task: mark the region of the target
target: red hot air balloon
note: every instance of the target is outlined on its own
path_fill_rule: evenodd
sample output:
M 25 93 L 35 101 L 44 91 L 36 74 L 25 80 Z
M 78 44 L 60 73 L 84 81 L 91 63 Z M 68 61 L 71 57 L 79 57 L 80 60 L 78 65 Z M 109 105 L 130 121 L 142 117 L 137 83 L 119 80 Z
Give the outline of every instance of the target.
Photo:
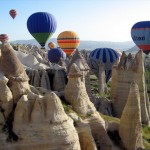
M 15 9 L 11 9 L 9 12 L 10 16 L 14 19 L 16 17 L 17 13 Z
M 3 42 L 8 41 L 8 37 L 7 34 L 0 34 L 0 41 Z
M 133 25 L 131 29 L 131 36 L 135 44 L 141 49 L 142 49 L 145 54 L 149 54 L 150 50 L 150 21 L 140 21 L 142 22 L 138 22 Z

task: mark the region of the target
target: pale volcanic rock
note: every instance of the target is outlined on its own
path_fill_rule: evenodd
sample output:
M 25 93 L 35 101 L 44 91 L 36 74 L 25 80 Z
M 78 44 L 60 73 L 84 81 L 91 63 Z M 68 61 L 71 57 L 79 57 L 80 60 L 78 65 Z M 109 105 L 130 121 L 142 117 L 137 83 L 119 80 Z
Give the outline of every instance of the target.
M 103 97 L 99 99 L 99 104 L 97 110 L 103 114 L 105 115 L 112 116 L 112 104 L 110 100 L 104 97 L 103 99 Z
M 82 54 L 77 50 L 76 50 L 71 59 L 68 65 L 68 73 L 73 63 L 77 62 L 77 60 L 83 59 Z M 82 65 L 80 63 L 78 64 L 81 65 L 80 68 L 81 66 L 83 69 L 83 65 L 82 67 L 83 63 Z M 77 66 L 79 67 L 78 65 Z
M 44 98 L 46 102 L 46 117 L 48 120 L 50 124 L 57 123 L 61 123 L 66 122 L 69 118 L 66 114 L 59 98 L 54 92 L 53 92 L 46 94 Z
M 102 148 L 104 150 L 112 149 L 113 148 L 113 144 L 110 139 L 108 135 L 107 136 L 106 126 L 105 122 L 100 115 L 96 110 L 92 102 L 90 101 L 88 96 L 86 90 L 84 82 L 81 81 L 81 73 L 77 65 L 74 63 L 71 67 L 69 72 L 68 75 L 68 82 L 65 89 L 65 97 L 67 101 L 71 104 L 75 112 L 76 112 L 82 115 L 87 115 L 88 117 L 87 121 L 89 124 L 91 128 L 92 134 L 94 138 L 97 142 L 97 146 Z
M 98 79 L 99 79 L 98 83 L 99 81 L 98 86 L 98 90 L 100 94 L 104 94 L 107 93 L 107 87 L 106 82 L 105 69 L 105 64 L 102 62 L 100 62 L 99 67 L 99 72 L 98 76 L 99 74 Z
M 130 150 L 135 150 L 143 147 L 142 132 L 141 114 L 140 103 L 140 97 L 138 85 L 135 83 L 131 83 L 130 88 L 130 89 L 128 97 L 127 102 L 123 111 L 120 121 L 119 134 L 125 147 L 125 149 Z
M 95 113 L 96 110 L 92 102 L 90 101 L 86 91 L 85 85 L 81 80 L 82 73 L 81 72 L 76 64 L 74 63 L 71 67 L 69 72 L 68 75 L 68 82 L 65 89 L 65 97 L 68 102 L 71 103 L 72 106 L 74 110 L 78 113 L 86 115 L 87 114 L 91 114 Z
M 28 149 L 45 150 L 55 150 L 53 149 L 61 150 L 59 149 L 66 150 L 81 150 L 80 146 L 79 139 L 77 132 L 73 124 L 73 120 L 69 117 L 68 117 L 64 111 L 63 107 L 59 98 L 55 93 L 51 92 L 52 93 L 48 93 L 44 96 L 39 96 L 35 94 L 29 93 L 31 94 L 27 96 L 23 96 L 19 101 L 16 107 L 14 122 L 14 132 L 18 135 L 19 139 L 19 141 L 14 145 L 12 145 L 12 150 L 17 150 L 15 149 L 24 150 Z
M 87 74 L 87 73 L 90 69 L 85 59 L 82 55 L 78 49 L 77 49 L 73 55 L 69 64 L 68 65 L 68 72 L 69 72 L 72 65 L 74 63 L 77 65 L 80 70 L 82 74 L 82 78 L 81 78 L 84 83 L 85 83 L 85 77 Z
M 149 110 L 148 110 L 150 105 L 148 96 L 146 95 L 148 94 L 147 91 L 145 80 L 145 73 L 144 62 L 144 58 L 142 50 L 140 50 L 136 55 L 135 57 L 134 64 L 138 64 L 138 66 L 134 65 L 134 71 L 136 68 L 137 73 L 135 73 L 135 81 L 138 85 L 140 94 L 140 101 L 141 111 L 141 115 L 142 123 L 149 125 L 148 124 L 150 125 L 150 117 Z
M 30 68 L 34 68 L 35 65 L 39 63 L 35 57 L 34 55 L 30 54 L 26 54 L 20 51 L 14 51 L 21 62 L 22 64 Z
M 31 108 L 30 100 L 29 102 L 28 99 L 27 95 L 23 95 L 19 100 L 17 103 L 17 105 L 15 109 L 14 122 L 14 129 L 17 128 L 16 125 L 19 125 L 19 127 L 23 124 L 28 124 L 30 120 Z
M 49 78 L 47 73 L 43 68 L 41 71 L 42 75 L 41 76 L 41 80 L 40 87 L 42 87 L 46 89 L 50 89 L 49 90 L 51 89 L 50 84 Z
M 102 117 L 98 114 L 100 113 L 96 113 L 94 114 L 90 117 L 87 119 L 86 120 L 89 124 L 91 128 L 91 131 L 97 146 L 97 149 L 108 150 L 113 150 L 114 146 L 107 133 L 106 126 L 106 124 Z
M 0 68 L 4 74 L 9 80 L 9 81 L 8 85 L 11 91 L 12 91 L 13 97 L 14 102 L 16 103 L 23 94 L 31 90 L 30 89 L 28 82 L 29 79 L 23 67 L 23 66 L 17 57 L 11 45 L 5 42 L 3 44 L 2 42 L 1 50 L 0 67 Z
M 31 85 L 32 85 L 36 87 L 40 87 L 40 82 L 41 80 L 38 70 L 33 70 L 33 74 L 31 80 L 32 78 Z
M 59 65 L 64 68 L 65 71 L 68 69 L 66 68 L 67 66 L 64 58 L 62 57 L 61 57 L 58 63 L 58 65 Z
M 149 124 L 149 119 L 150 119 L 148 107 L 149 107 L 149 104 L 148 99 L 146 86 L 144 72 L 145 74 L 143 57 L 143 53 L 144 52 L 140 51 L 133 57 L 130 53 L 128 56 L 123 52 L 122 56 L 120 60 L 119 64 L 115 64 L 115 65 L 112 69 L 112 76 L 111 93 L 110 95 L 111 97 L 113 109 L 113 112 L 116 117 L 121 117 L 122 112 L 126 104 L 129 92 L 130 86 L 130 85 L 134 80 L 138 85 L 140 93 L 140 97 L 141 115 L 142 123 L 147 124 Z
M 64 80 L 66 76 L 67 75 L 63 73 L 65 72 L 61 70 L 56 70 L 54 75 L 53 82 L 53 87 L 54 91 L 64 91 L 66 85 L 66 81 Z
M 13 108 L 13 97 L 11 92 L 8 86 L 7 87 L 8 80 L 1 72 L 0 74 L 0 108 L 4 111 L 3 114 L 4 119 L 6 119 L 12 110 Z
M 9 78 L 10 77 L 17 77 L 17 76 L 22 74 L 24 71 L 24 69 L 20 61 L 16 55 L 12 47 L 9 43 L 3 43 L 1 47 L 1 62 L 0 60 L 1 66 L 0 65 L 1 69 L 5 76 Z M 27 79 L 29 78 L 24 74 L 24 78 Z
M 78 132 L 79 138 L 80 143 L 81 147 L 82 150 L 97 150 L 97 149 L 94 139 L 92 135 L 91 129 L 88 123 L 81 121 L 83 122 L 77 122 L 76 124 L 76 128 Z

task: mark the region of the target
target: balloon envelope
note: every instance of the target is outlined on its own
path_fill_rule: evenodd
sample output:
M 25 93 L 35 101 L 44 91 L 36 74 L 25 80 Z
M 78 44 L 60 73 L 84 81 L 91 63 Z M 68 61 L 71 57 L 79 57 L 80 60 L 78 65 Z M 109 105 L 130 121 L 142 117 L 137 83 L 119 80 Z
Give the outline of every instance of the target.
M 58 35 L 57 40 L 57 42 L 60 47 L 61 48 L 62 48 L 67 55 L 71 55 L 73 51 L 75 51 L 78 46 L 79 46 L 80 42 L 79 38 L 76 32 L 72 31 L 66 31 L 62 32 Z
M 88 63 L 91 69 L 96 75 L 98 78 L 99 74 L 99 66 L 101 62 L 104 63 L 105 67 L 106 82 L 108 82 L 108 81 L 111 77 L 112 72 L 111 69 L 112 71 L 112 66 L 117 59 L 119 59 L 119 55 L 118 52 L 117 52 L 114 50 L 110 48 L 98 48 L 94 50 L 90 53 L 88 60 Z
M 131 29 L 131 36 L 135 44 L 141 49 L 142 49 L 145 54 L 148 54 L 150 51 L 150 21 L 140 21 L 142 22 L 138 22 L 133 25 Z
M 33 14 L 28 18 L 27 23 L 27 27 L 31 35 L 37 40 L 39 44 L 43 47 L 45 46 L 45 44 L 50 37 L 52 36 L 56 29 L 57 25 L 56 19 L 55 18 L 52 14 L 45 12 L 38 12 Z
M 56 47 L 56 44 L 54 42 L 50 42 L 49 44 L 48 42 L 48 47 L 51 49 Z
M 18 12 L 14 9 L 11 9 L 9 12 L 10 16 L 14 19 L 16 17 L 17 13 Z
M 58 48 L 53 48 L 49 50 L 48 53 L 48 58 L 50 62 L 54 63 L 58 63 L 60 60 L 60 58 L 66 59 L 66 54 L 62 49 Z
M 7 34 L 0 34 L 0 40 L 1 42 L 9 40 L 8 39 L 8 38 Z

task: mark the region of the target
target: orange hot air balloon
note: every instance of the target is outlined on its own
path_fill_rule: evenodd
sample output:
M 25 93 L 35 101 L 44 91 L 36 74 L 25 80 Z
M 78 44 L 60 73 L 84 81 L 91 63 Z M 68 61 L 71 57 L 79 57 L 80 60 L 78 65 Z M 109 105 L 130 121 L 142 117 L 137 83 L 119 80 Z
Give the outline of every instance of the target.
M 1 42 L 8 41 L 8 37 L 7 34 L 0 34 L 0 40 Z
M 9 12 L 10 16 L 14 19 L 16 17 L 17 13 L 18 12 L 14 9 L 11 9 Z
M 57 42 L 61 49 L 65 50 L 64 51 L 67 55 L 71 55 L 76 49 L 79 45 L 80 43 L 79 37 L 78 37 L 77 33 L 76 33 L 73 31 L 66 31 L 62 32 L 58 35 L 57 40 Z
M 54 42 L 50 42 L 49 44 L 48 42 L 48 47 L 51 49 L 56 47 L 56 44 Z

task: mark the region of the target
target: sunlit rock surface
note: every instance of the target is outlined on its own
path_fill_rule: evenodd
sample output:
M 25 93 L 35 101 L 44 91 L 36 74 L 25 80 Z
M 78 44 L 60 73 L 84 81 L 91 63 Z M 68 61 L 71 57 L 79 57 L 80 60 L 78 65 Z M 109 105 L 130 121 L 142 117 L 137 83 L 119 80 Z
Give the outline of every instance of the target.
M 125 149 L 130 150 L 135 150 L 139 148 L 143 148 L 142 130 L 141 116 L 140 99 L 139 89 L 137 84 L 133 82 L 134 83 L 131 83 L 128 97 L 127 102 L 125 106 L 121 117 L 120 122 L 119 134 L 121 138 L 124 145 Z
M 113 106 L 113 112 L 116 117 L 121 117 L 121 115 L 126 104 L 129 92 L 130 86 L 130 85 L 134 80 L 138 85 L 140 93 L 140 97 L 141 115 L 142 123 L 147 124 L 149 124 L 150 115 L 148 110 L 149 108 L 149 103 L 147 95 L 147 91 L 146 86 L 144 72 L 145 74 L 144 65 L 143 53 L 144 52 L 140 51 L 134 56 L 136 57 L 132 57 L 130 53 L 128 56 L 124 53 L 123 53 L 119 63 L 114 65 L 112 71 L 112 75 L 111 94 L 111 98 Z

